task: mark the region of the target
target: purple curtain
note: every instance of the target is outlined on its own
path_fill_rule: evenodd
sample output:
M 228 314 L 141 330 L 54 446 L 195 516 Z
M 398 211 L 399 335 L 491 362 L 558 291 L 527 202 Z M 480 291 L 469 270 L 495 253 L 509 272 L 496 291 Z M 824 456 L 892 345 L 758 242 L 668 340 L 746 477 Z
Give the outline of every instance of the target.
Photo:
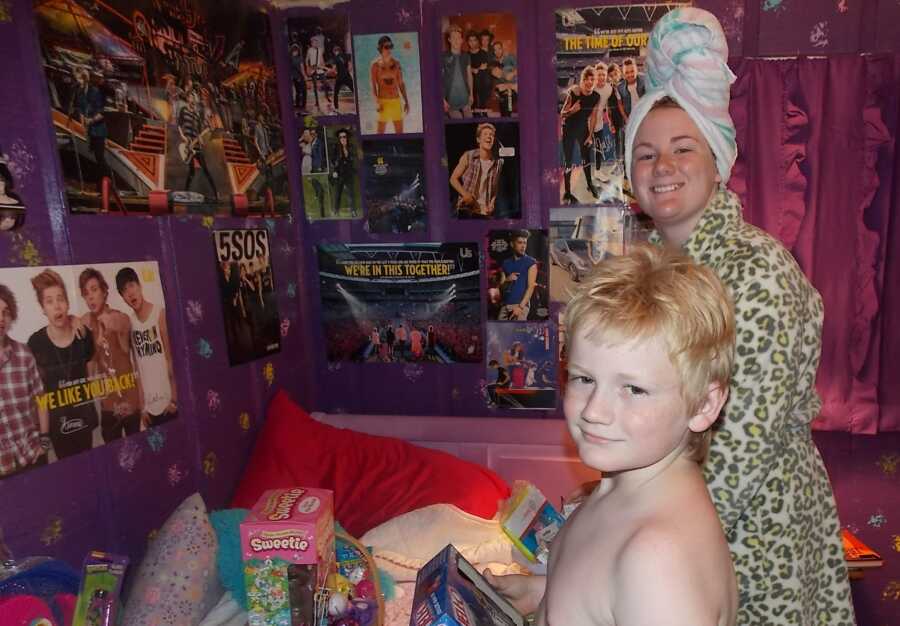
M 814 428 L 865 433 L 900 429 L 900 379 L 890 366 L 900 361 L 900 342 L 892 324 L 900 320 L 900 256 L 897 251 L 898 220 L 894 217 L 900 206 L 900 170 L 895 159 L 900 95 L 900 54 L 834 56 L 829 58 L 737 59 L 732 64 L 738 79 L 732 89 L 732 113 L 737 129 L 740 156 L 729 186 L 743 198 L 746 219 L 779 238 L 789 248 L 822 295 L 825 306 L 822 358 L 817 384 L 824 406 Z

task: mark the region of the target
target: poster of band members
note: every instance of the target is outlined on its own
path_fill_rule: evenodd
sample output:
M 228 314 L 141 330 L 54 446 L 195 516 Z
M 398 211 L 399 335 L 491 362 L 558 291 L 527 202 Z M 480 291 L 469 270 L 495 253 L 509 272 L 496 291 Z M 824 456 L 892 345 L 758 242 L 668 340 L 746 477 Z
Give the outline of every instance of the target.
M 449 172 L 450 206 L 454 217 L 466 219 L 519 219 L 521 215 L 520 188 L 519 137 L 518 122 L 489 122 L 477 122 L 445 125 L 445 142 Z
M 559 114 L 560 157 L 564 172 L 560 188 L 560 202 L 567 204 L 588 204 L 623 201 L 630 192 L 624 173 L 624 128 L 633 105 L 644 94 L 643 64 L 650 32 L 657 21 L 679 3 L 671 2 L 664 4 L 615 5 L 556 10 L 557 103 Z
M 62 459 L 177 418 L 178 407 L 171 347 L 167 328 L 165 302 L 156 262 L 141 261 L 121 263 L 0 269 L 0 362 L 7 373 L 0 382 L 0 477 Z
M 77 212 L 125 211 L 131 213 L 196 212 L 228 215 L 236 208 L 252 212 L 288 213 L 289 203 L 283 140 L 268 16 L 243 0 L 224 0 L 202 3 L 173 0 L 34 0 L 33 5 L 50 99 L 52 118 L 70 211 Z
M 401 32 L 353 36 L 354 43 L 356 74 L 359 78 L 358 90 L 360 127 L 363 135 L 391 133 L 395 134 L 423 132 L 419 45 L 417 32 Z
M 374 363 L 408 362 L 455 363 L 480 363 L 484 360 L 481 334 L 479 250 L 476 243 L 410 243 L 406 244 L 319 244 L 318 251 L 322 317 L 328 362 L 347 361 Z
M 547 230 L 537 230 L 515 229 L 511 230 L 491 230 L 487 236 L 487 278 L 488 286 L 487 305 L 488 319 L 498 321 L 542 321 L 548 319 L 548 265 Z
M 303 115 L 352 115 L 356 113 L 355 79 L 352 59 L 351 38 L 347 16 L 329 12 L 321 12 L 318 16 L 287 19 L 288 52 L 291 75 L 292 100 L 295 111 Z
M 394 139 L 390 140 L 367 140 L 363 142 L 365 177 L 365 201 L 367 209 L 368 230 L 372 233 L 389 233 L 400 234 L 425 231 L 427 225 L 424 144 L 423 139 Z
M 13 174 L 7 158 L 0 148 L 0 231 L 8 231 L 19 227 L 25 223 L 25 205 L 17 192 Z
M 267 229 L 244 229 L 239 230 L 218 230 L 213 232 L 217 265 L 217 273 L 221 296 L 226 338 L 230 366 L 238 365 L 280 351 L 280 319 L 278 311 Z
M 611 255 L 623 254 L 630 235 L 631 214 L 629 209 L 622 205 L 599 205 L 586 207 L 562 207 L 550 209 L 550 298 L 552 302 L 566 303 L 570 300 L 575 289 L 599 262 Z
M 443 101 L 443 110 L 446 118 L 457 119 L 475 117 L 514 117 L 518 115 L 517 46 L 517 33 L 515 16 L 507 13 L 478 13 L 449 16 L 442 18 L 443 51 L 441 60 Z
M 556 354 L 552 351 L 550 324 L 511 324 L 487 323 L 486 360 L 487 364 L 486 387 L 488 406 L 511 409 L 555 409 L 557 393 L 557 367 Z
M 299 144 L 301 156 L 301 177 L 306 215 L 309 220 L 334 219 L 347 219 L 360 217 L 362 212 L 359 185 L 358 165 L 360 161 L 359 144 L 355 128 L 342 124 L 320 125 L 310 118 L 306 118 L 308 123 L 300 132 Z

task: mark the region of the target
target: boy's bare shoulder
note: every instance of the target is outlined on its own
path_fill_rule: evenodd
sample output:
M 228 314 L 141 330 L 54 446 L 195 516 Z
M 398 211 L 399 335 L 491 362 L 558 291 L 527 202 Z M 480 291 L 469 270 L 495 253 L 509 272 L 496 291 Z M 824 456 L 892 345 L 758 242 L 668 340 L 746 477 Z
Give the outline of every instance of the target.
M 729 612 L 727 598 L 708 585 L 709 565 L 702 550 L 698 550 L 695 542 L 685 537 L 684 529 L 663 520 L 656 519 L 637 526 L 619 551 L 614 567 L 615 589 L 612 610 L 617 626 L 627 626 L 631 624 L 666 624 L 670 626 L 714 626 L 730 623 L 728 619 L 722 620 L 722 615 Z M 713 575 L 720 578 L 734 574 L 727 570 Z

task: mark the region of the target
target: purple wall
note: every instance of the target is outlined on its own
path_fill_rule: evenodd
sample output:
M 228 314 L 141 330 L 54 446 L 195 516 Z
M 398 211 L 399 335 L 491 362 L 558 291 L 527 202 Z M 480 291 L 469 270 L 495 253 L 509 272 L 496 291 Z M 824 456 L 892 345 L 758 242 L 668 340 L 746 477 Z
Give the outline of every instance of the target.
M 255 221 L 216 218 L 211 225 L 196 218 L 131 218 L 69 215 L 62 202 L 59 174 L 29 0 L 6 0 L 12 21 L 0 22 L 0 120 L 0 146 L 15 159 L 25 174 L 15 181 L 28 208 L 27 226 L 14 234 L 0 233 L 0 264 L 14 266 L 154 259 L 160 262 L 178 375 L 181 419 L 161 429 L 162 437 L 140 434 L 44 469 L 0 482 L 0 526 L 16 554 L 53 554 L 78 565 L 88 549 L 98 548 L 141 556 L 147 536 L 184 497 L 198 488 L 212 508 L 225 505 L 241 471 L 267 402 L 276 387 L 285 387 L 311 411 L 460 415 L 485 414 L 481 386 L 485 375 L 481 366 L 326 364 L 320 331 L 314 244 L 323 241 L 394 241 L 398 236 L 367 234 L 361 221 L 305 223 L 300 202 L 296 120 L 285 114 L 293 220 Z M 520 150 L 531 157 L 522 161 L 523 220 L 491 223 L 490 228 L 546 227 L 545 210 L 556 203 L 556 150 L 554 146 L 556 118 L 553 90 L 537 78 L 553 75 L 553 9 L 615 3 L 549 0 L 401 0 L 354 0 L 335 9 L 350 13 L 353 34 L 413 30 L 420 32 L 430 228 L 414 239 L 425 241 L 483 241 L 488 225 L 451 220 L 446 190 L 447 170 L 443 158 L 443 122 L 436 91 L 441 40 L 438 32 L 440 15 L 488 10 L 513 12 L 518 18 L 520 81 Z M 847 1 L 848 11 L 842 13 L 840 0 L 697 0 L 721 18 L 733 55 L 831 54 L 900 49 L 896 32 L 900 6 L 895 0 Z M 291 322 L 280 355 L 232 368 L 228 367 L 212 253 L 211 228 L 234 228 L 262 224 L 271 230 L 280 314 Z M 286 17 L 316 13 L 314 9 L 294 9 L 273 15 L 278 73 L 286 77 L 286 44 L 280 38 Z M 184 311 L 198 302 L 203 316 L 193 324 Z M 282 110 L 289 111 L 288 84 L 281 80 Z M 199 355 L 200 341 L 213 347 L 210 358 Z M 545 417 L 550 412 L 515 413 L 516 417 Z M 211 409 L 207 397 L 218 393 L 219 408 Z M 859 519 L 866 511 L 844 501 Z M 249 415 L 248 429 L 242 426 L 241 413 Z M 825 460 L 847 458 L 836 452 Z M 269 365 L 275 382 L 266 380 Z

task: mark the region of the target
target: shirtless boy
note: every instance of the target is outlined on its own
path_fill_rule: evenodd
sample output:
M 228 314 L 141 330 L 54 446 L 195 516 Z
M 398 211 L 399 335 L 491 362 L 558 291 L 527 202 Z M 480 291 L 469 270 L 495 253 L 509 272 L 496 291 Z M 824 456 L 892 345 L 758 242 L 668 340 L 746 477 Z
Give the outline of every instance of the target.
M 571 516 L 552 544 L 545 591 L 537 611 L 537 623 L 556 626 L 603 625 L 730 626 L 734 623 L 737 605 L 736 581 L 727 544 L 700 469 L 709 445 L 710 429 L 726 399 L 734 349 L 734 316 L 727 293 L 713 272 L 684 257 L 644 246 L 601 263 L 567 308 L 565 323 L 571 338 L 564 412 L 583 463 L 604 473 L 602 481 Z M 488 577 L 522 611 L 544 582 L 541 577 Z

